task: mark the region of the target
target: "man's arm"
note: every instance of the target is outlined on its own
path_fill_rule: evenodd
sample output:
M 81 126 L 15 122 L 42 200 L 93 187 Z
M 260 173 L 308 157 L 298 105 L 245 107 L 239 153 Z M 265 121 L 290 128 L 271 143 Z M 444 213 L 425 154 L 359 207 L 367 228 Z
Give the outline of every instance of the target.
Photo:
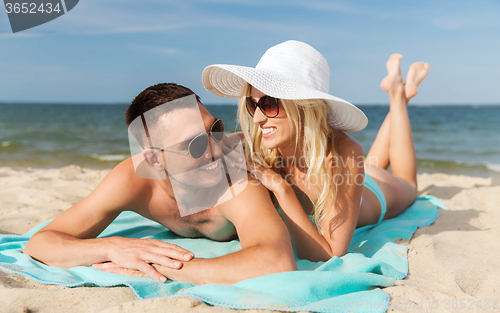
M 248 184 L 244 191 L 231 200 L 226 202 L 219 206 L 221 213 L 235 225 L 242 248 L 242 250 L 237 252 L 216 258 L 206 259 L 195 259 L 183 265 L 182 269 L 178 270 L 165 269 L 164 273 L 167 277 L 177 280 L 186 281 L 197 284 L 215 283 L 222 284 L 231 284 L 244 279 L 280 272 L 296 270 L 296 268 L 291 241 L 286 226 L 279 216 L 271 201 L 268 190 L 255 180 L 249 179 Z
M 135 239 L 119 237 L 96 238 L 121 212 L 141 205 L 140 200 L 140 195 L 144 196 L 148 194 L 147 186 L 137 181 L 130 158 L 120 164 L 110 172 L 90 195 L 64 212 L 50 223 L 31 237 L 23 252 L 48 265 L 63 267 L 71 267 L 109 261 L 112 261 L 122 266 L 139 270 L 160 281 L 165 281 L 165 277 L 159 273 L 148 263 L 152 262 L 176 268 L 182 266 L 174 264 L 175 260 L 190 261 L 183 256 L 190 252 L 177 246 L 154 240 Z
M 237 196 L 219 206 L 221 213 L 235 225 L 243 250 L 222 256 L 208 259 L 196 258 L 184 264 L 181 269 L 175 270 L 154 264 L 156 269 L 170 279 L 177 281 L 184 281 L 199 284 L 215 283 L 220 284 L 232 284 L 242 280 L 264 275 L 280 272 L 296 270 L 296 266 L 290 239 L 286 226 L 279 216 L 271 201 L 268 190 L 254 179 L 249 179 L 247 187 Z M 120 274 L 144 276 L 140 271 L 133 273 L 129 270 L 108 263 L 96 266 L 103 270 Z

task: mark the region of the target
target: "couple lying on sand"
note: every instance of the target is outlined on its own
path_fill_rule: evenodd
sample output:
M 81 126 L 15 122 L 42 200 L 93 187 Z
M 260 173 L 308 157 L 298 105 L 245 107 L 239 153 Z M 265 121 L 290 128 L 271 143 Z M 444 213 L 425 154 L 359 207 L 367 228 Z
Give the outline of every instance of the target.
M 365 160 L 361 145 L 344 132 L 362 130 L 367 124 L 367 117 L 352 104 L 329 94 L 329 67 L 324 57 L 309 45 L 296 41 L 288 41 L 268 49 L 255 68 L 229 65 L 211 65 L 203 71 L 203 81 L 205 88 L 222 97 L 239 97 L 238 111 L 242 132 L 231 135 L 241 137 L 244 144 L 244 154 L 236 155 L 234 138 L 224 135 L 224 123 L 210 114 L 190 89 L 174 84 L 161 84 L 150 87 L 140 93 L 126 110 L 125 117 L 129 129 L 141 147 L 139 167 L 132 157 L 122 162 L 109 173 L 89 196 L 64 212 L 32 237 L 22 252 L 48 265 L 63 267 L 90 265 L 103 271 L 134 276 L 150 277 L 162 282 L 169 279 L 200 284 L 210 283 L 229 284 L 253 277 L 296 269 L 292 244 L 299 258 L 314 261 L 326 261 L 334 256 L 343 256 L 347 251 L 356 228 L 377 223 L 400 214 L 415 201 L 417 193 L 417 163 L 407 106 L 409 100 L 417 94 L 417 87 L 427 75 L 429 65 L 421 62 L 412 64 L 404 84 L 400 69 L 401 54 L 392 54 L 387 63 L 388 76 L 380 84 L 390 97 L 390 109 Z M 243 250 L 216 258 L 202 259 L 181 247 L 157 240 L 116 237 L 96 238 L 122 211 L 132 211 L 157 222 L 181 236 L 225 241 L 239 238 Z M 213 200 L 214 187 L 229 181 L 229 188 Z M 228 175 L 244 165 L 252 175 L 234 176 Z M 140 171 L 152 172 L 154 177 L 139 176 Z M 135 125 L 143 132 L 133 131 Z M 392 173 L 386 171 L 390 164 Z

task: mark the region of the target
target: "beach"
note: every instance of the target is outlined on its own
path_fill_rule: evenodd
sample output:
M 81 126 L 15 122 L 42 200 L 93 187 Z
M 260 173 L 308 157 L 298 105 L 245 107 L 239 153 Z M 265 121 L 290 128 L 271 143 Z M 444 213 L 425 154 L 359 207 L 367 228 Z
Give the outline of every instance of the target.
M 395 286 L 382 289 L 391 296 L 391 306 L 387 312 L 493 312 L 495 303 L 500 307 L 500 271 L 500 251 L 497 246 L 500 236 L 500 184 L 499 179 L 437 173 L 430 174 L 422 173 L 418 177 L 420 195 L 435 195 L 448 206 L 448 210 L 440 210 L 440 216 L 434 224 L 417 230 L 410 241 L 404 240 L 398 243 L 408 247 L 409 276 L 397 282 Z M 54 218 L 62 212 L 88 195 L 109 171 L 109 169 L 88 169 L 72 165 L 58 168 L 0 167 L 0 234 L 23 234 L 38 225 Z M 37 283 L 28 278 L 0 271 L 0 312 L 159 312 L 167 310 L 171 312 L 224 312 L 230 309 L 209 306 L 197 299 L 184 297 L 168 299 L 150 299 L 138 300 L 128 287 L 85 287 L 69 288 Z M 360 304 L 369 307 L 370 303 Z
M 399 243 L 408 247 L 409 275 L 394 286 L 383 289 L 392 297 L 388 312 L 493 311 L 494 300 L 500 306 L 499 270 L 500 253 L 497 247 L 500 236 L 500 149 L 498 121 L 500 117 L 500 106 L 409 106 L 418 159 L 420 195 L 435 195 L 450 208 L 440 211 L 440 216 L 434 224 L 417 230 L 410 241 L 403 240 Z M 91 193 L 106 174 L 121 161 L 130 156 L 129 139 L 123 120 L 124 105 L 4 104 L 0 105 L 0 234 L 24 234 L 36 226 L 52 219 Z M 153 299 L 139 300 L 128 287 L 103 288 L 99 287 L 68 288 L 37 283 L 28 278 L 0 271 L 0 312 L 161 312 L 168 308 L 170 312 L 219 312 L 227 309 L 212 307 L 192 298 Z M 370 122 L 364 131 L 348 134 L 361 143 L 366 155 L 388 110 L 388 106 L 363 106 Z M 211 114 L 224 120 L 227 132 L 237 131 L 236 106 L 215 105 L 207 107 Z M 359 303 L 362 307 L 370 308 L 371 303 Z
M 4 1 L 6 13 L 0 24 L 0 313 L 133 312 L 261 312 L 382 313 L 389 312 L 500 312 L 500 93 L 500 57 L 500 1 L 411 1 L 220 1 L 9 1 Z M 245 188 L 256 179 L 264 186 Z M 35 234 L 47 224 L 54 230 Z M 367 172 L 365 165 L 381 167 Z M 155 276 L 148 264 L 163 276 Z

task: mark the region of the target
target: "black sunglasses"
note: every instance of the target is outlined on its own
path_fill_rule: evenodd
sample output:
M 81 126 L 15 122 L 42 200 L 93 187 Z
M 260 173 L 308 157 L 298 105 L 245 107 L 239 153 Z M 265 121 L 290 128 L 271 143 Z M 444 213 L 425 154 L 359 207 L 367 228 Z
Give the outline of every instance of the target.
M 252 97 L 246 97 L 246 105 L 248 113 L 253 117 L 255 112 L 256 108 L 259 107 L 261 111 L 266 117 L 271 118 L 276 117 L 279 113 L 279 99 L 271 97 L 266 95 L 260 98 L 256 104 Z
M 168 149 L 157 147 L 151 147 L 149 148 L 164 151 L 170 151 L 188 153 L 194 159 L 198 159 L 202 157 L 206 150 L 208 146 L 209 142 L 209 136 L 213 138 L 216 141 L 222 141 L 224 134 L 224 122 L 220 119 L 216 119 L 210 128 L 208 133 L 201 133 L 197 135 L 189 141 L 188 150 L 178 150 Z

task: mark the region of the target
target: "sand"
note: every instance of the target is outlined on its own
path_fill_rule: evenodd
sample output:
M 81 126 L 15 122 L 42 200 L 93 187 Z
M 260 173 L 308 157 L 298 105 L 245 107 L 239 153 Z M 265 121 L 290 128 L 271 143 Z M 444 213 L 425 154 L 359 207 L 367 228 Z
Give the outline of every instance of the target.
M 487 312 L 500 311 L 500 195 L 500 185 L 489 178 L 480 178 L 440 174 L 422 174 L 418 176 L 420 195 L 433 195 L 441 199 L 450 209 L 441 212 L 438 219 L 433 225 L 419 229 L 409 241 L 400 241 L 408 247 L 409 275 L 394 286 L 384 289 L 392 297 L 389 312 Z M 51 219 L 89 194 L 110 170 L 83 169 L 74 165 L 57 169 L 41 169 L 0 167 L 0 234 L 22 234 L 39 224 Z M 99 288 L 94 287 L 69 288 L 40 284 L 22 276 L 0 271 L 0 312 L 187 312 L 228 312 L 232 310 L 209 306 L 194 298 L 154 299 L 138 300 L 128 287 Z M 495 309 L 491 306 L 496 299 L 499 308 Z

